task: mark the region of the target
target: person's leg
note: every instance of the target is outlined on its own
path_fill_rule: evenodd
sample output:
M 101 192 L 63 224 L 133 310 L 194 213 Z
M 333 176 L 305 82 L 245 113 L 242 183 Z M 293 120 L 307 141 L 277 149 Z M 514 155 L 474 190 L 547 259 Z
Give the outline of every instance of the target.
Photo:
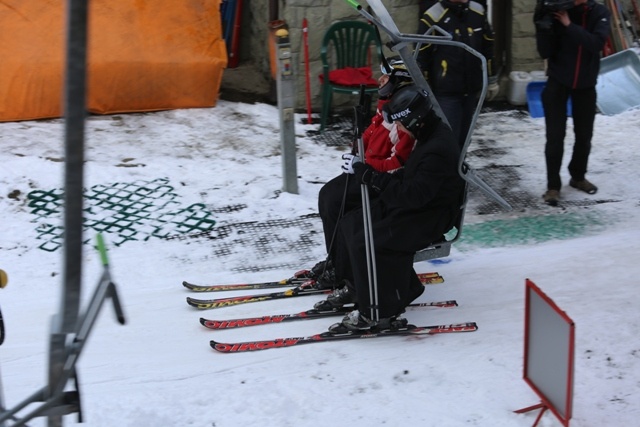
M 360 205 L 361 201 L 360 187 L 355 181 L 353 175 L 342 174 L 327 182 L 320 190 L 318 200 L 318 209 L 322 222 L 326 248 L 329 258 L 332 258 L 331 242 L 335 240 L 334 236 L 339 219 L 342 214 Z
M 380 319 L 387 318 L 398 315 L 404 311 L 411 292 L 413 269 L 413 252 L 397 251 L 398 240 L 402 241 L 402 236 L 393 236 L 386 232 L 389 228 L 375 219 L 380 217 L 375 210 L 378 206 L 374 204 L 372 208 L 373 230 L 373 237 L 375 248 L 375 256 L 377 287 L 378 311 Z M 353 280 L 360 312 L 367 317 L 371 317 L 371 290 L 363 223 L 362 210 L 354 210 L 340 222 L 341 236 L 345 238 L 346 247 L 353 276 Z
M 560 190 L 562 185 L 560 176 L 564 147 L 564 140 L 566 132 L 566 120 L 567 116 L 566 105 L 569 94 L 567 89 L 554 79 L 549 78 L 541 95 L 545 115 L 546 135 L 545 155 L 547 171 L 547 188 L 550 190 Z
M 379 315 L 381 319 L 393 317 L 403 313 L 406 307 L 410 302 L 412 291 L 413 279 L 419 281 L 413 269 L 413 253 L 392 251 L 380 248 L 376 248 L 377 281 Z M 369 318 L 370 312 L 364 312 Z
M 350 246 L 355 242 L 364 242 L 363 225 L 363 216 L 362 209 L 357 208 L 352 210 L 344 215 L 338 223 L 336 236 L 333 248 L 333 253 L 332 257 L 337 279 L 340 280 L 347 280 L 353 284 L 354 282 L 353 264 L 350 255 Z
M 571 94 L 572 98 L 572 111 L 575 139 L 571 161 L 568 166 L 569 171 L 571 176 L 574 181 L 584 181 L 587 170 L 588 160 L 591 148 L 591 142 L 593 134 L 593 129 L 596 111 L 596 92 L 595 88 L 587 88 L 589 89 L 573 90 Z
M 449 123 L 454 134 L 454 136 L 457 141 L 464 140 L 467 134 L 462 134 L 463 120 L 462 96 L 450 96 L 438 95 L 436 98 L 443 112 Z
M 472 120 L 476 110 L 478 102 L 478 97 L 474 94 L 469 94 L 471 95 L 466 95 L 461 98 L 461 116 L 460 129 L 458 139 L 461 150 L 466 141 L 466 139 L 470 129 Z
M 356 237 L 362 230 L 363 217 L 361 209 L 355 209 L 350 212 L 346 213 L 337 223 L 335 238 L 332 248 L 331 260 L 334 270 L 333 280 L 336 286 L 333 292 L 324 300 L 314 304 L 314 309 L 325 310 L 331 310 L 356 302 L 356 291 L 354 279 L 353 267 L 348 246 L 353 239 L 365 240 L 363 237 Z
M 406 307 L 422 295 L 425 290 L 425 285 L 421 282 L 413 267 L 409 275 L 409 284 L 410 282 L 407 295 L 401 295 L 404 300 L 403 305 Z

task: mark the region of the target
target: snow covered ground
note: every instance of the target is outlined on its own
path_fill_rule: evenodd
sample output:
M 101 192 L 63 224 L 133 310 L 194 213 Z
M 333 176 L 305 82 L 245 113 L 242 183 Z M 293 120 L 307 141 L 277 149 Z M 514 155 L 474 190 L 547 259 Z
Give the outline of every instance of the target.
M 84 237 L 94 240 L 97 229 L 119 214 L 98 202 L 107 193 L 131 190 L 149 204 L 147 218 L 121 212 L 130 232 L 105 230 L 113 279 L 117 286 L 128 323 L 117 324 L 111 304 L 105 304 L 78 365 L 85 426 L 307 427 L 322 425 L 360 427 L 383 426 L 494 427 L 532 426 L 537 413 L 516 414 L 512 411 L 540 402 L 523 378 L 524 282 L 529 277 L 573 319 L 576 325 L 575 392 L 572 427 L 634 426 L 640 414 L 640 329 L 638 280 L 640 243 L 639 152 L 640 109 L 611 117 L 598 115 L 588 178 L 601 188 L 593 197 L 565 186 L 563 208 L 543 206 L 540 196 L 544 190 L 543 121 L 512 112 L 485 112 L 479 119 L 469 158 L 477 167 L 490 168 L 492 164 L 509 165 L 518 175 L 502 191 L 531 194 L 529 203 L 510 212 L 478 213 L 488 200 L 476 193 L 470 202 L 463 235 L 446 260 L 416 264 L 417 271 L 439 271 L 446 283 L 430 286 L 419 301 L 456 299 L 460 307 L 419 309 L 406 313 L 411 323 L 423 325 L 476 321 L 480 329 L 472 333 L 321 344 L 243 354 L 220 354 L 209 348 L 209 340 L 232 341 L 311 335 L 325 330 L 334 320 L 314 320 L 223 331 L 207 330 L 199 324 L 199 317 L 221 319 L 302 311 L 322 298 L 313 296 L 204 311 L 187 307 L 182 280 L 210 284 L 283 279 L 325 257 L 316 212 L 317 194 L 322 184 L 340 172 L 340 155 L 346 148 L 328 147 L 306 136 L 306 131 L 318 127 L 297 124 L 299 195 L 283 193 L 277 108 L 262 104 L 250 105 L 220 101 L 215 108 L 90 117 L 87 122 L 85 185 L 92 225 Z M 63 182 L 63 120 L 0 123 L 0 207 L 2 214 L 0 267 L 9 274 L 9 286 L 0 292 L 7 337 L 0 349 L 0 360 L 5 406 L 12 408 L 46 384 L 50 319 L 61 307 L 62 250 L 54 233 L 61 224 L 60 207 L 50 200 L 38 214 L 35 202 L 45 203 L 47 193 L 55 201 Z M 83 309 L 93 292 L 103 268 L 92 245 L 83 246 Z M 167 239 L 160 236 L 179 236 L 193 209 L 218 222 L 213 230 L 226 230 L 226 234 Z M 559 421 L 547 411 L 539 426 L 560 426 Z M 252 222 L 269 225 L 268 231 L 237 226 Z M 262 233 L 262 243 L 252 242 L 252 233 Z M 68 416 L 64 425 L 75 425 L 76 416 Z M 292 241 L 301 249 L 285 250 Z M 29 425 L 46 425 L 42 418 Z M 218 298 L 226 294 L 199 294 Z

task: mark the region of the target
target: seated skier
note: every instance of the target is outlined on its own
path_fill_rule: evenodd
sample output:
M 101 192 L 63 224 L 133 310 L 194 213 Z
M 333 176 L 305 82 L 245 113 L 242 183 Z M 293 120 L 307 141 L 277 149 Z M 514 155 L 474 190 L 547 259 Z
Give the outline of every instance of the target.
M 438 240 L 453 227 L 458 214 L 465 185 L 458 172 L 460 149 L 452 131 L 434 111 L 432 102 L 427 92 L 412 84 L 399 89 L 381 110 L 386 123 L 394 123 L 404 132 L 416 139 L 415 147 L 403 168 L 392 174 L 379 172 L 356 156 L 352 158 L 350 168 L 357 183 L 364 183 L 375 196 L 370 206 L 377 279 L 378 307 L 372 307 L 369 282 L 367 254 L 364 233 L 363 211 L 361 207 L 350 210 L 339 221 L 333 260 L 337 278 L 343 280 L 346 285 L 336 290 L 324 301 L 317 303 L 315 307 L 322 310 L 339 308 L 354 302 L 358 308 L 328 329 L 334 333 L 344 333 L 354 330 L 400 328 L 406 325 L 406 320 L 400 317 L 409 303 L 424 290 L 413 268 L 413 259 L 415 252 Z M 373 310 L 377 310 L 378 320 L 373 320 Z
M 387 59 L 387 65 L 382 64 L 381 69 L 383 73 L 379 79 L 378 99 L 377 110 L 368 127 L 363 133 L 362 137 L 365 154 L 365 162 L 379 172 L 387 172 L 392 173 L 403 167 L 413 149 L 415 142 L 412 136 L 399 130 L 397 124 L 385 122 L 382 115 L 382 109 L 394 92 L 405 85 L 411 84 L 412 80 L 402 60 L 398 57 Z M 343 167 L 344 172 L 326 183 L 319 192 L 318 207 L 323 226 L 327 254 L 327 259 L 316 264 L 310 271 L 310 277 L 315 279 L 318 287 L 323 288 L 337 288 L 337 283 L 332 263 L 334 252 L 332 243 L 335 239 L 336 227 L 340 217 L 346 212 L 361 206 L 361 183 L 354 179 L 350 167 L 353 154 L 349 153 L 342 156 L 344 163 Z

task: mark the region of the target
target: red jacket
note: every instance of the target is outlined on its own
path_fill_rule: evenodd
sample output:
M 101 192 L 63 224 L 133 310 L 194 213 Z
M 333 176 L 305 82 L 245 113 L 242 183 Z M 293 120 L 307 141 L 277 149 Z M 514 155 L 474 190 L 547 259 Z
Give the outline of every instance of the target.
M 389 100 L 379 100 L 376 114 L 371 121 L 370 125 L 364 132 L 362 136 L 365 153 L 365 162 L 370 165 L 379 172 L 389 172 L 403 167 L 414 147 L 415 141 L 411 136 L 404 132 L 399 130 L 395 124 L 390 124 L 385 122 L 381 114 L 382 106 Z

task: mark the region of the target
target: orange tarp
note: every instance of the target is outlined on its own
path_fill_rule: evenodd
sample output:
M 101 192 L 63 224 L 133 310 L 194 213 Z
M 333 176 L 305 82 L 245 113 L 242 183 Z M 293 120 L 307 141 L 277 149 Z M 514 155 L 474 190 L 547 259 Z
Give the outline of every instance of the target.
M 218 0 L 90 0 L 87 71 L 87 107 L 89 111 L 100 114 L 214 106 L 217 100 L 223 72 L 227 65 L 227 54 L 222 32 Z M 66 0 L 0 0 L 0 121 L 27 120 L 62 116 L 64 75 L 66 48 Z

